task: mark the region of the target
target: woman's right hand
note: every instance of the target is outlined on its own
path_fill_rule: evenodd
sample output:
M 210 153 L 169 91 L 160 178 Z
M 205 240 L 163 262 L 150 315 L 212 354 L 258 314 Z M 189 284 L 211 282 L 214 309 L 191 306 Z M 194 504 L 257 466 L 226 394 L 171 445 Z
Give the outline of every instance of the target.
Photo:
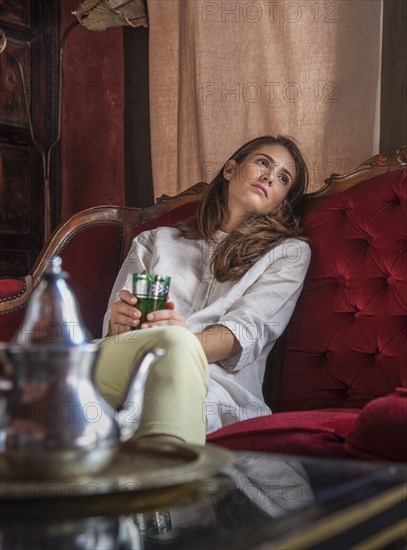
M 119 300 L 111 304 L 111 316 L 109 326 L 109 336 L 117 335 L 134 329 L 139 325 L 140 321 L 141 313 L 135 306 L 137 303 L 137 299 L 133 294 L 126 290 L 121 290 L 118 295 Z

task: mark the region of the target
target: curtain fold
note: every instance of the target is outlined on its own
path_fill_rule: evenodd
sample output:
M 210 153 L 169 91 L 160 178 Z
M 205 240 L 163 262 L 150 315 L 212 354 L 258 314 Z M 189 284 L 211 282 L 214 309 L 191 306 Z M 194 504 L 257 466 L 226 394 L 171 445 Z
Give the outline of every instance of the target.
M 154 195 L 177 193 L 199 180 L 209 181 L 221 167 L 221 163 L 242 143 L 261 134 L 286 134 L 296 138 L 304 151 L 311 173 L 311 191 L 321 187 L 325 178 L 333 172 L 345 173 L 377 152 L 377 132 L 380 71 L 382 0 L 338 0 L 330 2 L 299 0 L 292 2 L 241 1 L 231 0 L 214 1 L 148 0 L 151 140 Z

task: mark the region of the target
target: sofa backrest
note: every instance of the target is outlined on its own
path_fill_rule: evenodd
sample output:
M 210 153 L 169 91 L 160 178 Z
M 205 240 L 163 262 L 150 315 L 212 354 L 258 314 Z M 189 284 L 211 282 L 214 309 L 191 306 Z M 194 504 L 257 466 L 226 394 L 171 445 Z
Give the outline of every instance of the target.
M 360 408 L 374 398 L 393 392 L 396 387 L 407 384 L 407 169 L 381 175 L 357 185 L 309 212 L 304 218 L 304 231 L 309 240 L 312 251 L 312 260 L 302 292 L 286 333 L 284 362 L 276 400 L 272 405 L 275 411 L 282 411 L 345 407 Z

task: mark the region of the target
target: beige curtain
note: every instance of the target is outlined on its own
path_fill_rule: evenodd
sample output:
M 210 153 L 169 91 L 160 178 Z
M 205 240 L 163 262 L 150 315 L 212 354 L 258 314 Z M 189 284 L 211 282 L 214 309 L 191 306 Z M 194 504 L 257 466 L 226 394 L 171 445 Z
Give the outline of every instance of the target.
M 309 164 L 311 175 L 311 191 L 321 187 L 324 179 L 333 172 L 343 173 L 355 167 L 378 151 L 379 83 L 380 71 L 382 0 L 286 1 L 206 0 L 147 0 L 150 34 L 150 107 L 154 196 L 177 193 L 198 181 L 211 179 L 226 158 L 245 141 L 262 134 L 287 134 L 295 137 L 301 145 Z

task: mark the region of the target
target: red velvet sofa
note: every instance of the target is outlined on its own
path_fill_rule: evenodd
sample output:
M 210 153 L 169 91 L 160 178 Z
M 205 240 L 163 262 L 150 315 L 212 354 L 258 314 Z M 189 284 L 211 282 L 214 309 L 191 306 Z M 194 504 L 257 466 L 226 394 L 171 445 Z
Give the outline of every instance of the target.
M 403 148 L 393 156 L 377 155 L 347 175 L 331 175 L 320 191 L 307 195 L 304 206 L 304 230 L 312 249 L 312 260 L 305 284 L 289 326 L 270 354 L 264 386 L 265 399 L 273 409 L 272 415 L 236 423 L 210 435 L 208 441 L 231 448 L 331 457 L 357 457 L 382 460 L 407 461 L 407 326 L 406 313 L 407 291 L 407 149 Z M 102 320 L 113 281 L 135 235 L 144 230 L 161 225 L 170 225 L 192 214 L 206 184 L 201 183 L 174 197 L 162 196 L 153 207 L 143 209 L 100 206 L 80 212 L 58 228 L 44 248 L 31 272 L 21 280 L 0 279 L 0 341 L 9 341 L 23 318 L 26 304 L 44 271 L 47 260 L 55 254 L 62 256 L 64 269 L 70 273 L 70 283 L 78 299 L 90 337 L 100 337 Z

